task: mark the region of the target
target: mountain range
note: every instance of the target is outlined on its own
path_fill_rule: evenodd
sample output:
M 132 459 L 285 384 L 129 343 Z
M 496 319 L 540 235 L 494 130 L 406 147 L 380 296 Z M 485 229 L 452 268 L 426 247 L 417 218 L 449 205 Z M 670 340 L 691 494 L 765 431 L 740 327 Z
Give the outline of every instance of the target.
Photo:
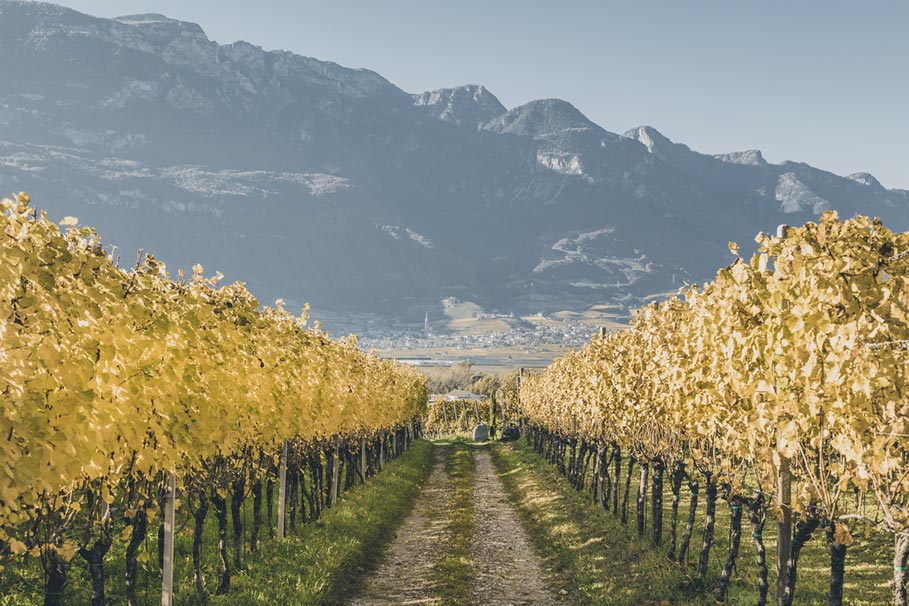
M 909 229 L 909 191 L 886 189 L 871 174 L 836 175 L 799 162 L 768 163 L 757 149 L 709 156 L 672 141 L 648 125 L 615 134 L 592 122 L 567 101 L 546 98 L 508 109 L 485 86 L 469 85 L 411 95 L 376 73 L 240 42 L 222 45 L 210 40 L 200 26 L 151 13 L 103 20 L 49 3 L 0 0 L 0 192 L 26 191 L 54 219 L 70 214 L 97 228 L 129 264 L 138 248 L 153 252 L 175 269 L 198 263 L 242 281 L 265 303 L 281 296 L 291 308 L 309 301 L 318 309 L 420 321 L 448 296 L 476 303 L 484 308 L 532 313 L 607 305 L 625 310 L 691 282 L 706 280 L 730 260 L 727 241 L 749 245 L 758 231 L 811 220 L 827 209 L 880 216 L 892 229 Z

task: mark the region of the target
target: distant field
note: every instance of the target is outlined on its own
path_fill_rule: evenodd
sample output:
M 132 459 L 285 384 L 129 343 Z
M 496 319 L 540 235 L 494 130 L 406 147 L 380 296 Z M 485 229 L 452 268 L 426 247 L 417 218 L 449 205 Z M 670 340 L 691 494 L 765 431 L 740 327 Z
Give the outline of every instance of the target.
M 554 359 L 562 355 L 567 348 L 557 345 L 541 345 L 532 347 L 492 348 L 484 348 L 480 347 L 460 349 L 454 347 L 410 350 L 393 350 L 376 352 L 383 357 L 405 358 L 420 357 L 427 357 L 435 360 L 458 361 L 470 361 L 478 370 L 486 372 L 498 372 L 518 367 L 539 368 L 545 367 Z

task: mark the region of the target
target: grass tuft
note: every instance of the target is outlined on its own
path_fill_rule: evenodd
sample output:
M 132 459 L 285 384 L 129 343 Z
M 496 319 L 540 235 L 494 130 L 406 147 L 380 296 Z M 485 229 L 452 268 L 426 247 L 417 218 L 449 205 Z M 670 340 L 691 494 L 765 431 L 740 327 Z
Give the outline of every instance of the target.
M 473 586 L 474 568 L 470 552 L 474 514 L 474 505 L 472 494 L 475 471 L 475 461 L 469 446 L 462 440 L 444 441 L 448 445 L 444 469 L 451 479 L 453 493 L 449 512 L 438 512 L 447 518 L 447 544 L 439 547 L 445 552 L 434 569 L 433 582 L 435 591 L 443 606 L 455 606 L 467 603 Z

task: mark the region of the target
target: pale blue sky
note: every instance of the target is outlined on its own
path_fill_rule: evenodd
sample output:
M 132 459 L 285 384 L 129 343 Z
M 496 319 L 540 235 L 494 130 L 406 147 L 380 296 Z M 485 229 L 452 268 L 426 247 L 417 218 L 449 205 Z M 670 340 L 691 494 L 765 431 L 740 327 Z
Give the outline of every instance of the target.
M 509 108 L 536 98 L 558 97 L 569 101 L 606 129 L 618 132 L 649 123 L 671 138 L 708 154 L 759 147 L 770 161 L 799 160 L 836 173 L 871 172 L 887 187 L 909 187 L 909 0 L 866 1 L 824 0 L 573 1 L 483 0 L 255 0 L 69 0 L 61 4 L 103 17 L 150 11 L 200 23 L 211 38 L 224 43 L 242 39 L 269 49 L 280 48 L 346 65 L 373 69 L 410 93 L 471 82 L 486 85 Z

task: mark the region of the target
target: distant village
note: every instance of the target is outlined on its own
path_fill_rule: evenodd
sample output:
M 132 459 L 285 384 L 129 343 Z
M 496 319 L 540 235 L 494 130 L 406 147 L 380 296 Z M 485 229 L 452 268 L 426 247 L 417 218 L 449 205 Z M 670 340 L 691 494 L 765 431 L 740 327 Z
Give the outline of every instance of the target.
M 567 319 L 542 323 L 524 322 L 508 331 L 476 333 L 435 332 L 425 325 L 423 331 L 398 331 L 387 329 L 379 329 L 360 335 L 359 340 L 360 347 L 367 350 L 426 350 L 447 348 L 461 350 L 477 348 L 506 348 L 523 347 L 530 348 L 543 345 L 560 345 L 568 347 L 579 347 L 590 341 L 599 328 L 590 323 Z

